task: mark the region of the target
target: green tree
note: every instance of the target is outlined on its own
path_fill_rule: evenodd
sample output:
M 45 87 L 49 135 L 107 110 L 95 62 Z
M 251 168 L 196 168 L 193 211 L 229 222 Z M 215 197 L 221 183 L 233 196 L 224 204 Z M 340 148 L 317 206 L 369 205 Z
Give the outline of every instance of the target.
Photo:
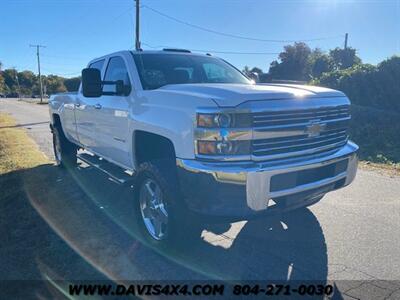
M 327 73 L 323 73 L 321 77 L 312 81 L 312 84 L 320 85 L 343 91 L 352 101 L 352 103 L 364 106 L 373 107 L 390 111 L 396 111 L 400 112 L 400 60 L 400 56 L 394 56 L 382 62 L 376 66 L 369 64 L 356 64 L 349 68 L 341 70 L 336 70 Z
M 270 76 L 274 79 L 295 80 L 305 81 L 309 80 L 310 69 L 309 58 L 311 53 L 311 49 L 305 43 L 301 42 L 297 42 L 292 45 L 284 46 L 284 51 L 279 54 L 279 61 L 273 61 L 270 66 L 269 71 Z
M 46 91 L 48 95 L 59 93 L 66 92 L 67 90 L 64 84 L 64 78 L 60 77 L 56 75 L 49 75 L 43 78 L 43 83 L 46 87 Z
M 0 60 L 0 93 L 5 94 L 6 92 L 6 87 L 3 75 L 2 74 L 2 63 Z
M 362 63 L 361 59 L 356 55 L 356 49 L 349 47 L 345 49 L 343 49 L 338 47 L 330 51 L 329 54 L 331 58 L 336 69 L 346 69 L 352 67 L 353 65 L 360 64 Z
M 34 94 L 34 90 L 37 85 L 38 87 L 38 77 L 31 71 L 24 70 L 26 71 L 19 72 L 17 73 L 18 79 L 19 84 L 21 92 L 21 95 L 25 95 L 30 96 L 30 95 Z
M 310 70 L 310 77 L 315 78 L 319 78 L 323 73 L 333 71 L 334 67 L 331 57 L 318 48 L 317 48 L 312 51 L 312 52 L 309 58 Z
M 5 86 L 4 89 L 6 94 L 7 93 L 17 94 L 18 91 L 16 78 L 17 72 L 15 69 L 4 69 L 6 70 L 2 71 L 2 75 Z

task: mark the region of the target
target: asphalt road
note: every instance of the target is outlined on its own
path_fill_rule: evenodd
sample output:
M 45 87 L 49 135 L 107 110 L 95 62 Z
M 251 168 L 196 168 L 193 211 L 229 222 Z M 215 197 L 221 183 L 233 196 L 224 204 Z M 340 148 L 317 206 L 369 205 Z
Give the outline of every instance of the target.
M 184 250 L 177 252 L 158 252 L 144 246 L 135 239 L 133 216 L 129 213 L 129 191 L 122 191 L 102 175 L 91 169 L 82 167 L 76 170 L 62 172 L 53 166 L 47 165 L 34 171 L 33 175 L 26 179 L 26 186 L 43 185 L 42 189 L 27 192 L 30 204 L 49 226 L 48 230 L 56 233 L 65 243 L 63 247 L 72 249 L 85 266 L 77 275 L 67 270 L 72 266 L 79 269 L 78 260 L 73 263 L 55 261 L 53 271 L 82 279 L 92 276 L 86 264 L 105 276 L 116 280 L 159 279 L 250 279 L 261 280 L 270 279 L 297 280 L 314 279 L 334 281 L 343 299 L 400 299 L 400 177 L 379 171 L 359 169 L 355 182 L 351 186 L 328 194 L 317 204 L 304 211 L 284 216 L 274 220 L 261 220 L 228 224 L 205 224 L 201 237 L 194 241 L 182 241 Z M 12 100 L 0 99 L 0 111 L 9 112 L 17 120 L 18 126 L 24 128 L 48 157 L 53 158 L 47 105 L 40 105 Z M 23 267 L 0 275 L 9 279 L 35 279 L 35 272 L 24 271 Z M 50 174 L 45 181 L 34 182 L 40 174 Z M 12 269 L 11 264 L 5 263 L 6 267 Z M 36 265 L 37 259 L 30 263 Z M 44 253 L 49 250 L 45 246 Z

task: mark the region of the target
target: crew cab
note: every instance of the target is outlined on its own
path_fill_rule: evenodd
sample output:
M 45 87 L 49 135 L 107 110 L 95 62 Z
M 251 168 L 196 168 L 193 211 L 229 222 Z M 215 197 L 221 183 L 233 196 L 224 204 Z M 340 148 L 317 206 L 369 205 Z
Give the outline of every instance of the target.
M 195 54 L 185 50 L 167 49 L 158 51 L 121 51 L 93 59 L 82 72 L 82 82 L 78 92 L 51 96 L 49 103 L 54 149 L 57 164 L 66 167 L 75 164 L 78 158 L 104 171 L 121 183 L 132 177 L 134 184 L 131 200 L 136 204 L 138 222 L 146 239 L 155 243 L 166 243 L 192 223 L 191 215 L 244 219 L 289 211 L 316 203 L 327 193 L 351 184 L 356 175 L 358 146 L 348 139 L 348 129 L 350 117 L 350 101 L 342 92 L 320 87 L 288 84 L 256 84 L 225 60 L 209 55 Z M 115 174 L 121 169 L 121 177 Z

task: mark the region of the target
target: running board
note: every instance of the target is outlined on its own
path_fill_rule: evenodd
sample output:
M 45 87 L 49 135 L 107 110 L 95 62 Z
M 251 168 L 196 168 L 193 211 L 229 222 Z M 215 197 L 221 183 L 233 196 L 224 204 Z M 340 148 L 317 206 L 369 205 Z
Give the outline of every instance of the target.
M 126 184 L 129 182 L 133 181 L 133 176 L 127 173 L 121 168 L 100 158 L 97 156 L 86 153 L 78 153 L 77 158 L 90 166 L 106 174 L 110 179 L 118 184 Z

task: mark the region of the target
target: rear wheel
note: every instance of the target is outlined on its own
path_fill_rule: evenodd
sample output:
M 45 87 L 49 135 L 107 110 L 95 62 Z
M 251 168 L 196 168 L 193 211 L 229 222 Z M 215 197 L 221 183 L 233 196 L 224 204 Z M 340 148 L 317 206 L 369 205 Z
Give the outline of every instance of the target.
M 57 166 L 63 167 L 72 166 L 76 165 L 77 159 L 76 155 L 77 153 L 77 147 L 66 139 L 65 135 L 59 127 L 54 127 L 52 131 L 53 135 L 53 146 L 56 163 Z
M 146 242 L 157 247 L 165 245 L 172 246 L 178 246 L 183 243 L 192 238 L 198 238 L 200 235 L 200 230 L 199 222 L 194 218 L 189 218 L 190 214 L 186 208 L 179 192 L 178 183 L 175 164 L 167 160 L 158 160 L 156 161 L 142 163 L 138 169 L 135 187 L 135 199 L 137 210 L 137 215 L 138 225 L 142 235 Z

